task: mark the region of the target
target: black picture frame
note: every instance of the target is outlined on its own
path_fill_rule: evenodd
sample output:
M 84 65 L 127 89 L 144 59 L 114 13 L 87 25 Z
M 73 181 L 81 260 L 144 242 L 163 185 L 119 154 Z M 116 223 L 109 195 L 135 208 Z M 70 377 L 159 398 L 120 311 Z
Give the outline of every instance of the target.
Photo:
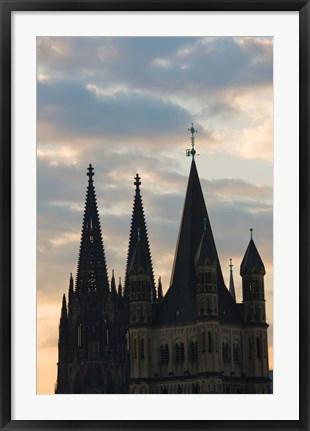
M 0 263 L 1 284 L 0 289 L 1 322 L 0 341 L 0 422 L 2 430 L 26 430 L 105 429 L 131 430 L 136 429 L 150 430 L 195 429 L 222 430 L 275 430 L 306 430 L 310 429 L 309 420 L 309 295 L 309 174 L 310 168 L 309 145 L 309 72 L 310 47 L 309 40 L 310 6 L 307 0 L 236 0 L 173 1 L 161 2 L 132 0 L 124 1 L 112 0 L 84 1 L 8 0 L 0 0 L 1 56 L 1 144 L 0 149 L 1 171 L 1 188 L 0 211 L 1 226 Z M 153 11 L 299 11 L 299 79 L 299 150 L 300 182 L 299 195 L 300 201 L 299 250 L 300 254 L 299 263 L 299 294 L 300 356 L 299 397 L 299 420 L 293 421 L 278 420 L 246 421 L 173 421 L 96 421 L 24 420 L 16 421 L 11 419 L 11 266 L 11 136 L 11 12 L 19 11 L 145 11 Z

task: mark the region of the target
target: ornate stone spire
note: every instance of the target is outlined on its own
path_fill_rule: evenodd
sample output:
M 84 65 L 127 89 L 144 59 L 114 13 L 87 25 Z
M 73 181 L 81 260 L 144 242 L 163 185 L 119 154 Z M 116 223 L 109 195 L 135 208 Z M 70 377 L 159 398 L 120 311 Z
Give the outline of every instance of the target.
M 136 187 L 132 214 L 128 249 L 126 270 L 124 286 L 124 296 L 128 298 L 129 292 L 129 283 L 128 274 L 129 264 L 131 263 L 137 242 L 137 236 L 139 235 L 148 263 L 151 275 L 151 288 L 153 301 L 155 300 L 156 296 L 152 262 L 150 250 L 147 230 L 143 206 L 142 199 L 140 191 L 141 179 L 137 172 L 134 183 Z
M 119 277 L 118 292 L 118 297 L 121 298 L 122 296 L 122 290 L 121 277 Z
M 112 269 L 111 287 L 111 294 L 115 297 L 117 296 L 116 285 L 114 273 L 114 269 Z
M 86 196 L 83 221 L 77 272 L 76 283 L 76 292 L 80 295 L 95 292 L 103 293 L 108 291 L 108 279 L 105 255 L 102 238 L 99 216 L 94 185 L 93 181 L 94 171 L 91 163 L 88 168 L 87 176 L 89 177 Z
M 233 277 L 233 272 L 232 267 L 233 269 L 232 260 L 231 258 L 230 261 L 230 266 L 229 264 L 230 271 L 230 276 L 229 287 L 229 291 L 233 299 L 236 301 L 235 292 L 234 282 Z

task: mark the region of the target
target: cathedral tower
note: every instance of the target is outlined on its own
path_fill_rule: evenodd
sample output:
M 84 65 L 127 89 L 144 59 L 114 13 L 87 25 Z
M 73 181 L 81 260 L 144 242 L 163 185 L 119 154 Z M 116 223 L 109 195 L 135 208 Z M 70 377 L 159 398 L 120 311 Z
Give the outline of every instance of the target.
M 93 180 L 94 172 L 91 163 L 87 171 L 88 183 L 85 204 L 78 262 L 75 289 L 72 274 L 69 283 L 69 303 L 67 308 L 65 296 L 63 298 L 59 337 L 59 357 L 56 393 L 119 393 L 124 391 L 124 382 L 126 378 L 126 371 L 123 365 L 126 361 L 123 351 L 124 344 L 120 334 L 122 323 L 118 315 L 119 302 L 117 296 L 114 275 L 112 276 L 111 291 L 109 289 L 109 285 L 99 217 Z

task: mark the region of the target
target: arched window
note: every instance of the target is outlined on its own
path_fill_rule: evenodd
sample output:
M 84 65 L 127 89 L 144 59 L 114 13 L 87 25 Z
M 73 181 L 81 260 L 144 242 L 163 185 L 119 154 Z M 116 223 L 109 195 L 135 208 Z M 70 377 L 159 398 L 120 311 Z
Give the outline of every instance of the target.
M 169 348 L 168 344 L 161 344 L 160 347 L 160 363 L 163 364 L 168 364 L 169 362 Z
M 256 340 L 256 347 L 257 355 L 257 359 L 260 359 L 261 357 L 261 343 L 259 337 L 257 337 Z
M 193 361 L 197 361 L 198 354 L 197 349 L 197 341 L 191 341 L 190 346 L 190 360 Z
M 143 337 L 140 341 L 140 355 L 141 359 L 144 359 L 145 357 L 144 345 L 144 341 Z
M 208 350 L 210 354 L 212 351 L 212 335 L 210 331 L 208 331 Z
M 175 344 L 175 361 L 176 363 L 180 363 L 184 362 L 185 356 L 184 346 L 183 342 L 180 342 Z
M 134 340 L 134 359 L 138 358 L 137 357 L 137 342 L 135 338 Z
M 204 352 L 205 350 L 205 332 L 203 328 L 202 330 L 202 335 L 201 333 L 202 337 L 202 341 L 201 345 L 202 345 L 201 351 Z
M 224 362 L 228 363 L 230 360 L 230 349 L 228 343 L 226 342 L 227 343 L 222 343 L 222 352 L 223 362 Z

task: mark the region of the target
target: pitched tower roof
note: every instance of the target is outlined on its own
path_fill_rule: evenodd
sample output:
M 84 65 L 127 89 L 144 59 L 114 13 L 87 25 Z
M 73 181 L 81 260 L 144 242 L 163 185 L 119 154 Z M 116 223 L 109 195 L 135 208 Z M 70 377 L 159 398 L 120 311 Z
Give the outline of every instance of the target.
M 88 168 L 87 176 L 89 177 L 85 203 L 81 238 L 76 281 L 76 290 L 78 294 L 82 293 L 84 294 L 91 291 L 108 292 L 108 279 L 105 255 L 98 211 L 95 190 L 93 180 L 94 173 L 91 163 Z
M 151 281 L 152 297 L 155 302 L 156 296 L 153 269 L 149 244 L 147 229 L 143 206 L 141 193 L 140 192 L 141 179 L 137 173 L 135 177 L 134 185 L 136 186 L 132 214 L 128 249 L 126 270 L 124 286 L 124 296 L 128 297 L 129 291 L 129 285 L 128 272 L 130 263 L 131 263 L 137 242 L 138 228 L 141 242 L 146 255 L 147 263 L 150 269 L 151 277 Z
M 192 156 L 192 160 L 185 199 L 173 265 L 170 287 L 158 308 L 156 318 L 158 324 L 163 324 L 186 323 L 192 321 L 196 316 L 196 295 L 197 279 L 195 267 L 195 258 L 199 252 L 199 247 L 202 241 L 207 241 L 208 248 L 217 267 L 217 278 L 219 301 L 219 320 L 241 323 L 241 317 L 234 301 L 230 295 L 225 285 L 210 223 L 208 214 L 203 195 L 194 157 L 196 152 L 194 151 L 194 144 L 192 144 L 192 150 L 187 153 Z M 206 227 L 204 234 L 203 232 L 203 222 L 204 218 Z M 190 129 L 192 136 L 195 131 L 193 127 Z
M 251 238 L 240 267 L 240 275 L 243 276 L 249 274 L 256 274 L 265 275 L 265 268 L 262 260 L 259 254 L 255 244 L 253 240 L 252 233 L 253 229 L 250 229 L 251 233 Z

